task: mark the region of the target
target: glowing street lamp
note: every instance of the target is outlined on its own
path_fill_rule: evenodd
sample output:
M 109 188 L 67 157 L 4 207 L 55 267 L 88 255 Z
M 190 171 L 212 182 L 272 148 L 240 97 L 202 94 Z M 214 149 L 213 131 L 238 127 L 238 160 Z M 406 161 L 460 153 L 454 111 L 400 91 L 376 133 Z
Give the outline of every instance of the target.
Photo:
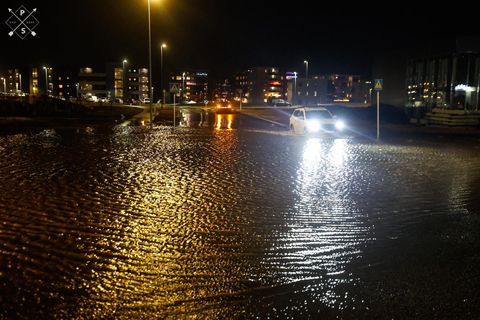
M 168 47 L 167 46 L 165 43 L 162 43 L 160 47 L 161 55 L 161 68 L 160 85 L 160 89 L 163 94 L 163 100 L 162 98 L 161 108 L 163 108 L 165 101 L 165 90 L 163 86 L 164 86 L 163 81 L 163 49 Z
M 123 86 L 122 90 L 123 96 L 122 94 L 123 102 L 124 103 L 126 103 L 126 78 L 125 64 L 128 63 L 127 59 L 124 59 L 122 62 L 122 73 L 123 77 L 122 82 Z
M 149 47 L 149 92 L 150 100 L 149 105 L 150 103 L 150 126 L 152 129 L 153 125 L 153 118 L 152 101 L 153 103 L 152 76 L 153 72 L 152 71 L 152 53 L 151 48 L 152 44 L 151 37 L 151 0 L 148 0 L 148 19 Z
M 294 72 L 294 87 L 293 91 L 294 91 L 292 95 L 292 104 L 295 105 L 297 98 L 296 100 L 297 94 L 297 72 Z
M 306 93 L 306 94 L 308 98 L 308 91 L 309 87 L 308 74 L 309 63 L 308 60 L 304 60 L 304 64 L 306 65 L 306 88 L 307 86 Z M 308 103 L 308 99 L 307 97 L 306 100 L 307 105 Z
M 45 86 L 46 90 L 45 93 L 48 97 L 48 90 L 49 92 L 48 87 L 49 87 L 48 84 L 48 69 L 45 65 L 43 68 L 45 71 Z
M 18 73 L 19 79 L 19 92 L 22 93 L 22 88 L 23 90 L 22 85 L 22 74 L 20 73 Z
M 308 84 L 308 73 L 309 63 L 306 59 L 304 62 L 304 63 L 306 66 L 306 80 Z
M 3 80 L 3 92 L 6 93 L 6 78 L 2 77 L 1 76 L 1 80 Z
M 182 96 L 181 94 L 182 103 L 183 103 L 185 99 L 184 100 L 185 92 L 184 94 L 185 88 L 185 77 L 186 73 L 184 71 L 182 74 Z

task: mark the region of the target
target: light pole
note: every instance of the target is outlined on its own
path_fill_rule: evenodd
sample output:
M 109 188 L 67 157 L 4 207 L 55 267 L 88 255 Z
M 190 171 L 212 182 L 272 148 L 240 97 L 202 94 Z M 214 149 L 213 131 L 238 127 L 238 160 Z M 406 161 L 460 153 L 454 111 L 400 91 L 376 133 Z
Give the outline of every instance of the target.
M 161 50 L 161 68 L 160 85 L 160 89 L 163 94 L 162 102 L 161 103 L 162 110 L 165 102 L 165 91 L 163 81 L 163 49 L 167 47 L 168 46 L 164 43 L 162 43 L 160 48 Z
M 128 63 L 127 59 L 124 59 L 122 62 L 122 73 L 123 77 L 122 82 L 123 87 L 122 94 L 123 103 L 125 104 L 126 102 L 126 78 L 127 80 L 125 69 L 125 64 Z
M 309 64 L 308 60 L 304 60 L 304 64 L 306 65 L 306 88 L 307 86 L 306 93 L 306 97 L 305 101 L 307 105 L 308 103 L 308 98 L 309 100 L 308 93 L 309 85 L 308 76 L 308 72 Z
M 151 0 L 148 0 L 148 21 L 149 41 L 149 85 L 150 105 L 150 127 L 153 128 L 153 115 L 152 104 L 153 100 L 152 79 L 152 59 L 151 44 L 152 46 L 151 39 Z
M 43 68 L 45 71 L 45 82 L 46 80 L 45 86 L 46 90 L 45 93 L 48 97 L 48 68 L 44 66 Z
M 20 73 L 18 73 L 19 79 L 19 90 L 21 94 L 22 92 L 22 88 L 23 90 L 22 85 L 22 74 Z
M 182 75 L 182 92 L 181 99 L 182 99 L 181 103 L 185 102 L 184 101 L 184 97 L 185 93 L 184 94 L 185 88 L 185 72 L 183 72 Z
M 3 80 L 3 92 L 6 93 L 6 78 L 2 77 L 1 80 Z
M 297 98 L 296 100 L 297 92 L 297 72 L 294 72 L 294 87 L 292 97 L 292 104 L 295 105 Z
M 308 84 L 308 73 L 309 63 L 306 59 L 304 62 L 304 63 L 306 66 L 306 80 Z

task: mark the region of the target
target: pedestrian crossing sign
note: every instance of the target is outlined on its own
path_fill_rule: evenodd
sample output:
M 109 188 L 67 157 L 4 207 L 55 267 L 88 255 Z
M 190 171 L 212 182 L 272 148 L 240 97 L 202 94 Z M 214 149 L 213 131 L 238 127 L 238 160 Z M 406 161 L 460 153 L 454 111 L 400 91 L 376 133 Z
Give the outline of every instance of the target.
M 375 79 L 374 82 L 374 90 L 377 91 L 382 91 L 383 89 L 383 79 Z
M 169 88 L 170 93 L 177 93 L 179 92 L 179 88 L 177 83 L 170 83 Z

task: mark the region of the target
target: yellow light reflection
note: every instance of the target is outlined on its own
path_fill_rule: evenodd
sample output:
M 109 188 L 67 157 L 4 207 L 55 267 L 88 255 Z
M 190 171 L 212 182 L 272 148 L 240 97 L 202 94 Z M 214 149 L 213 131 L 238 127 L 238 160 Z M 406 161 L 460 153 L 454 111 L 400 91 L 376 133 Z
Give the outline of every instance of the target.
M 224 129 L 231 130 L 232 130 L 233 120 L 233 114 L 217 114 L 216 118 L 215 129 L 218 130 Z

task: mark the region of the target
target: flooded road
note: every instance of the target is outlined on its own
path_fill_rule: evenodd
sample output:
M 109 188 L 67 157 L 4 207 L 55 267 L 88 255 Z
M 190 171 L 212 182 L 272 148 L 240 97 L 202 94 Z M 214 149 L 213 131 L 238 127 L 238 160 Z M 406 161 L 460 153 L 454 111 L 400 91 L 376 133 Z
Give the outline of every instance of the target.
M 0 319 L 180 319 L 184 318 L 213 319 L 406 319 L 472 319 L 480 315 L 480 204 L 480 148 L 477 140 L 457 141 L 400 141 L 390 144 L 376 144 L 366 139 L 350 135 L 342 136 L 301 137 L 266 127 L 239 127 L 231 115 L 212 116 L 209 124 L 178 128 L 174 133 L 168 126 L 156 126 L 151 131 L 144 127 L 86 127 L 46 130 L 33 134 L 4 135 L 0 139 Z

